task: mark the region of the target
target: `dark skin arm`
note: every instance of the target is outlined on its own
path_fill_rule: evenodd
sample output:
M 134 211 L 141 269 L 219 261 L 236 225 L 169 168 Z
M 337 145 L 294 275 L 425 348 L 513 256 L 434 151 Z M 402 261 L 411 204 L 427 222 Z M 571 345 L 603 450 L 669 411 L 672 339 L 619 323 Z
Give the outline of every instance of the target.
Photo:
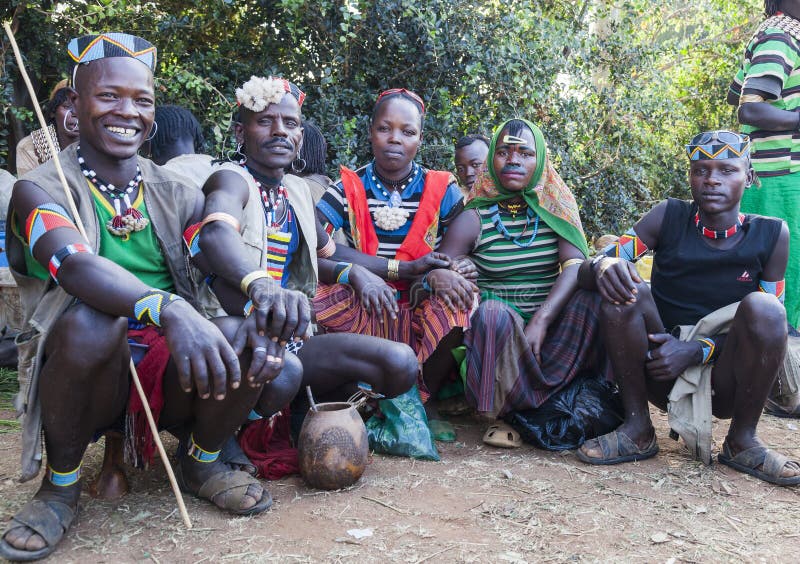
M 349 262 L 360 265 L 384 280 L 388 279 L 387 259 L 381 257 L 368 255 L 350 247 L 339 245 L 333 259 L 338 261 Z M 437 252 L 433 252 L 413 261 L 400 261 L 399 270 L 399 278 L 403 280 L 412 280 L 435 268 L 446 268 L 450 266 L 449 258 Z M 321 224 L 328 223 L 327 218 L 318 210 L 318 219 Z
M 615 304 L 630 303 L 635 301 L 637 292 L 636 285 L 642 282 L 633 263 L 617 258 L 606 258 L 592 271 L 590 261 L 586 261 L 580 267 L 578 275 L 578 283 L 581 288 L 598 291 L 605 300 Z M 666 210 L 667 202 L 663 200 L 653 208 L 634 225 L 634 229 L 641 240 L 649 249 L 654 249 L 658 243 L 658 237 Z
M 371 314 L 381 315 L 384 310 L 392 319 L 396 319 L 399 307 L 396 301 L 394 290 L 381 278 L 358 264 L 353 264 L 349 274 L 349 284 L 354 290 L 361 301 L 362 306 Z M 319 277 L 321 281 L 330 284 L 336 283 L 334 272 L 337 261 L 329 259 L 318 258 Z
M 220 331 L 200 315 L 186 301 L 176 301 L 164 309 L 160 320 L 169 348 L 178 370 L 179 384 L 188 393 L 194 387 L 202 398 L 225 399 L 228 382 L 233 389 L 238 388 L 241 378 L 238 359 Z M 135 276 L 107 259 L 87 253 L 79 253 L 65 258 L 58 273 L 59 283 L 64 290 L 98 311 L 120 317 L 134 317 L 134 306 L 137 300 L 151 289 Z M 81 243 L 89 245 L 76 229 L 63 227 L 47 232 L 36 243 L 33 256 L 45 269 L 54 253 L 69 244 Z M 19 181 L 15 185 L 12 195 L 11 206 L 20 218 L 25 218 L 38 206 L 52 201 L 47 194 L 35 184 L 27 181 Z M 203 206 L 201 198 L 195 213 Z
M 788 131 L 797 130 L 799 125 L 797 112 L 780 109 L 767 102 L 748 102 L 740 106 L 738 110 L 738 118 L 741 124 L 750 125 L 762 130 L 773 131 Z M 760 96 L 766 100 L 774 98 L 774 94 L 751 88 L 746 88 L 742 94 L 752 94 Z M 781 84 L 777 78 L 771 77 L 776 84 Z M 735 98 L 731 93 L 728 100 Z
M 548 328 L 558 317 L 561 311 L 578 287 L 577 277 L 579 265 L 575 264 L 568 267 L 561 272 L 543 304 L 534 314 L 525 329 L 525 335 L 538 362 L 542 363 L 541 350 Z M 579 249 L 563 238 L 559 237 L 558 241 L 559 249 L 559 261 L 563 262 L 571 259 L 581 259 L 585 257 Z
M 648 335 L 653 349 L 650 354 L 651 358 L 647 363 L 648 375 L 656 380 L 667 381 L 673 380 L 683 373 L 687 368 L 701 364 L 703 357 L 702 346 L 698 341 L 684 342 L 667 333 Z M 788 262 L 789 244 L 789 228 L 784 222 L 775 248 L 765 267 L 762 280 L 771 281 L 783 280 Z M 718 351 L 722 350 L 726 337 L 726 333 L 712 336 Z
M 256 368 L 251 368 L 248 378 L 255 382 L 272 379 L 279 373 L 283 355 L 283 347 L 292 335 L 304 336 L 310 322 L 310 308 L 306 296 L 300 292 L 284 289 L 270 278 L 260 278 L 249 284 L 248 295 L 255 307 L 254 313 L 242 324 L 234 340 L 235 348 L 240 352 L 247 346 L 254 348 L 253 363 Z M 200 240 L 201 255 L 195 257 L 199 267 L 216 274 L 215 291 L 227 311 L 234 315 L 242 315 L 242 306 L 246 300 L 239 287 L 242 278 L 249 273 L 260 269 L 259 265 L 251 262 L 240 234 L 230 224 L 220 221 L 215 221 L 204 226 Z M 249 191 L 247 182 L 236 172 L 221 170 L 211 175 L 204 186 L 206 199 L 203 216 L 217 212 L 227 213 L 241 222 Z M 265 334 L 271 337 L 267 342 L 264 338 Z
M 477 289 L 473 282 L 465 277 L 462 272 L 473 272 L 477 274 L 471 261 L 460 258 L 454 261 L 454 265 L 458 265 L 459 269 L 441 267 L 430 271 L 427 276 L 427 280 L 435 296 L 439 297 L 447 307 L 454 311 L 462 311 L 469 310 L 472 306 L 474 293 Z M 473 251 L 474 244 L 480 233 L 480 222 L 476 210 L 466 210 L 455 218 L 443 237 L 439 252 L 449 257 L 465 257 Z
M 798 112 L 780 109 L 766 102 L 753 102 L 740 105 L 738 112 L 738 118 L 740 123 L 753 126 L 762 130 L 773 131 L 792 131 L 797 130 L 800 124 L 798 116 Z

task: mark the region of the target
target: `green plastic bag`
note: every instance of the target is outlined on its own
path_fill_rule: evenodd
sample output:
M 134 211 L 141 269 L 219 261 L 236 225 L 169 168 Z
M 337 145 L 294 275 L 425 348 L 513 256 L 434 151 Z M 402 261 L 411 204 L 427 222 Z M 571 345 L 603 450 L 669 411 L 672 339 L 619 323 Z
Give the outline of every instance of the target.
M 412 457 L 417 459 L 439 461 L 440 457 L 432 434 L 428 426 L 427 418 L 416 385 L 407 392 L 392 399 L 384 399 L 379 401 L 380 415 L 374 415 L 367 420 L 366 425 L 370 448 L 376 452 L 387 454 Z

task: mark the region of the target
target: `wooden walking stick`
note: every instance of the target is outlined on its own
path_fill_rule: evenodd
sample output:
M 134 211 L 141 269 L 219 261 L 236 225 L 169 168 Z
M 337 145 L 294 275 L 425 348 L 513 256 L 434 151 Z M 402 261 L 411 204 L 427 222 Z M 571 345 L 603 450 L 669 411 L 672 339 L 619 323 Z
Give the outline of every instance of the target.
M 133 360 L 130 360 L 130 370 L 133 382 L 144 408 L 148 424 L 153 436 L 158 451 L 166 471 L 182 517 L 186 528 L 191 529 L 192 525 L 172 468 L 170 464 L 151 411 L 148 400 L 141 385 Z M 42 128 L 46 130 L 47 125 L 41 110 L 37 96 L 31 83 L 13 33 L 8 22 L 3 22 L 3 28 L 8 36 L 17 61 L 20 72 L 30 94 L 34 109 Z M 82 236 L 88 241 L 87 235 L 62 169 L 57 150 L 50 136 L 45 135 L 60 180 L 77 227 Z

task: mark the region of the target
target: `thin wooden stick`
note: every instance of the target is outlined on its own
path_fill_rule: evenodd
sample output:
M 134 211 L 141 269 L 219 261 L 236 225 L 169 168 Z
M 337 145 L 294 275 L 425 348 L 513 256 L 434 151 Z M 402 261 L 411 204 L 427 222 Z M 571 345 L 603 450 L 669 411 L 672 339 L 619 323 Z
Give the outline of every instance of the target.
M 185 505 L 173 471 L 164 448 L 146 396 L 140 382 L 133 360 L 130 360 L 130 370 L 134 384 L 143 405 L 146 417 L 158 451 L 164 466 L 185 525 L 189 530 L 193 527 Z M 3 28 L 8 36 L 17 61 L 20 72 L 29 92 L 37 117 L 42 128 L 47 130 L 47 124 L 42 113 L 35 91 L 25 68 L 24 63 L 13 33 L 8 22 L 3 22 Z M 45 136 L 60 180 L 77 227 L 82 236 L 88 241 L 88 237 L 63 172 L 56 148 L 49 134 Z

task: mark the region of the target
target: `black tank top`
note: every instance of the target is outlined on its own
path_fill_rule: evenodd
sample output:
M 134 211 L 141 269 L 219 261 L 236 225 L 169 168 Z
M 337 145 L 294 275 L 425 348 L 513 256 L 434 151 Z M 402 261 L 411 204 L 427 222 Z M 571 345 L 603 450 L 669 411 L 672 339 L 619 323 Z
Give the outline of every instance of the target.
M 667 330 L 677 325 L 693 325 L 707 314 L 740 300 L 749 293 L 756 291 L 764 269 L 774 249 L 781 231 L 781 219 L 746 214 L 742 229 L 744 235 L 736 246 L 727 250 L 714 249 L 700 233 L 693 220 L 698 207 L 695 202 L 669 198 L 655 253 L 651 283 L 656 305 Z

